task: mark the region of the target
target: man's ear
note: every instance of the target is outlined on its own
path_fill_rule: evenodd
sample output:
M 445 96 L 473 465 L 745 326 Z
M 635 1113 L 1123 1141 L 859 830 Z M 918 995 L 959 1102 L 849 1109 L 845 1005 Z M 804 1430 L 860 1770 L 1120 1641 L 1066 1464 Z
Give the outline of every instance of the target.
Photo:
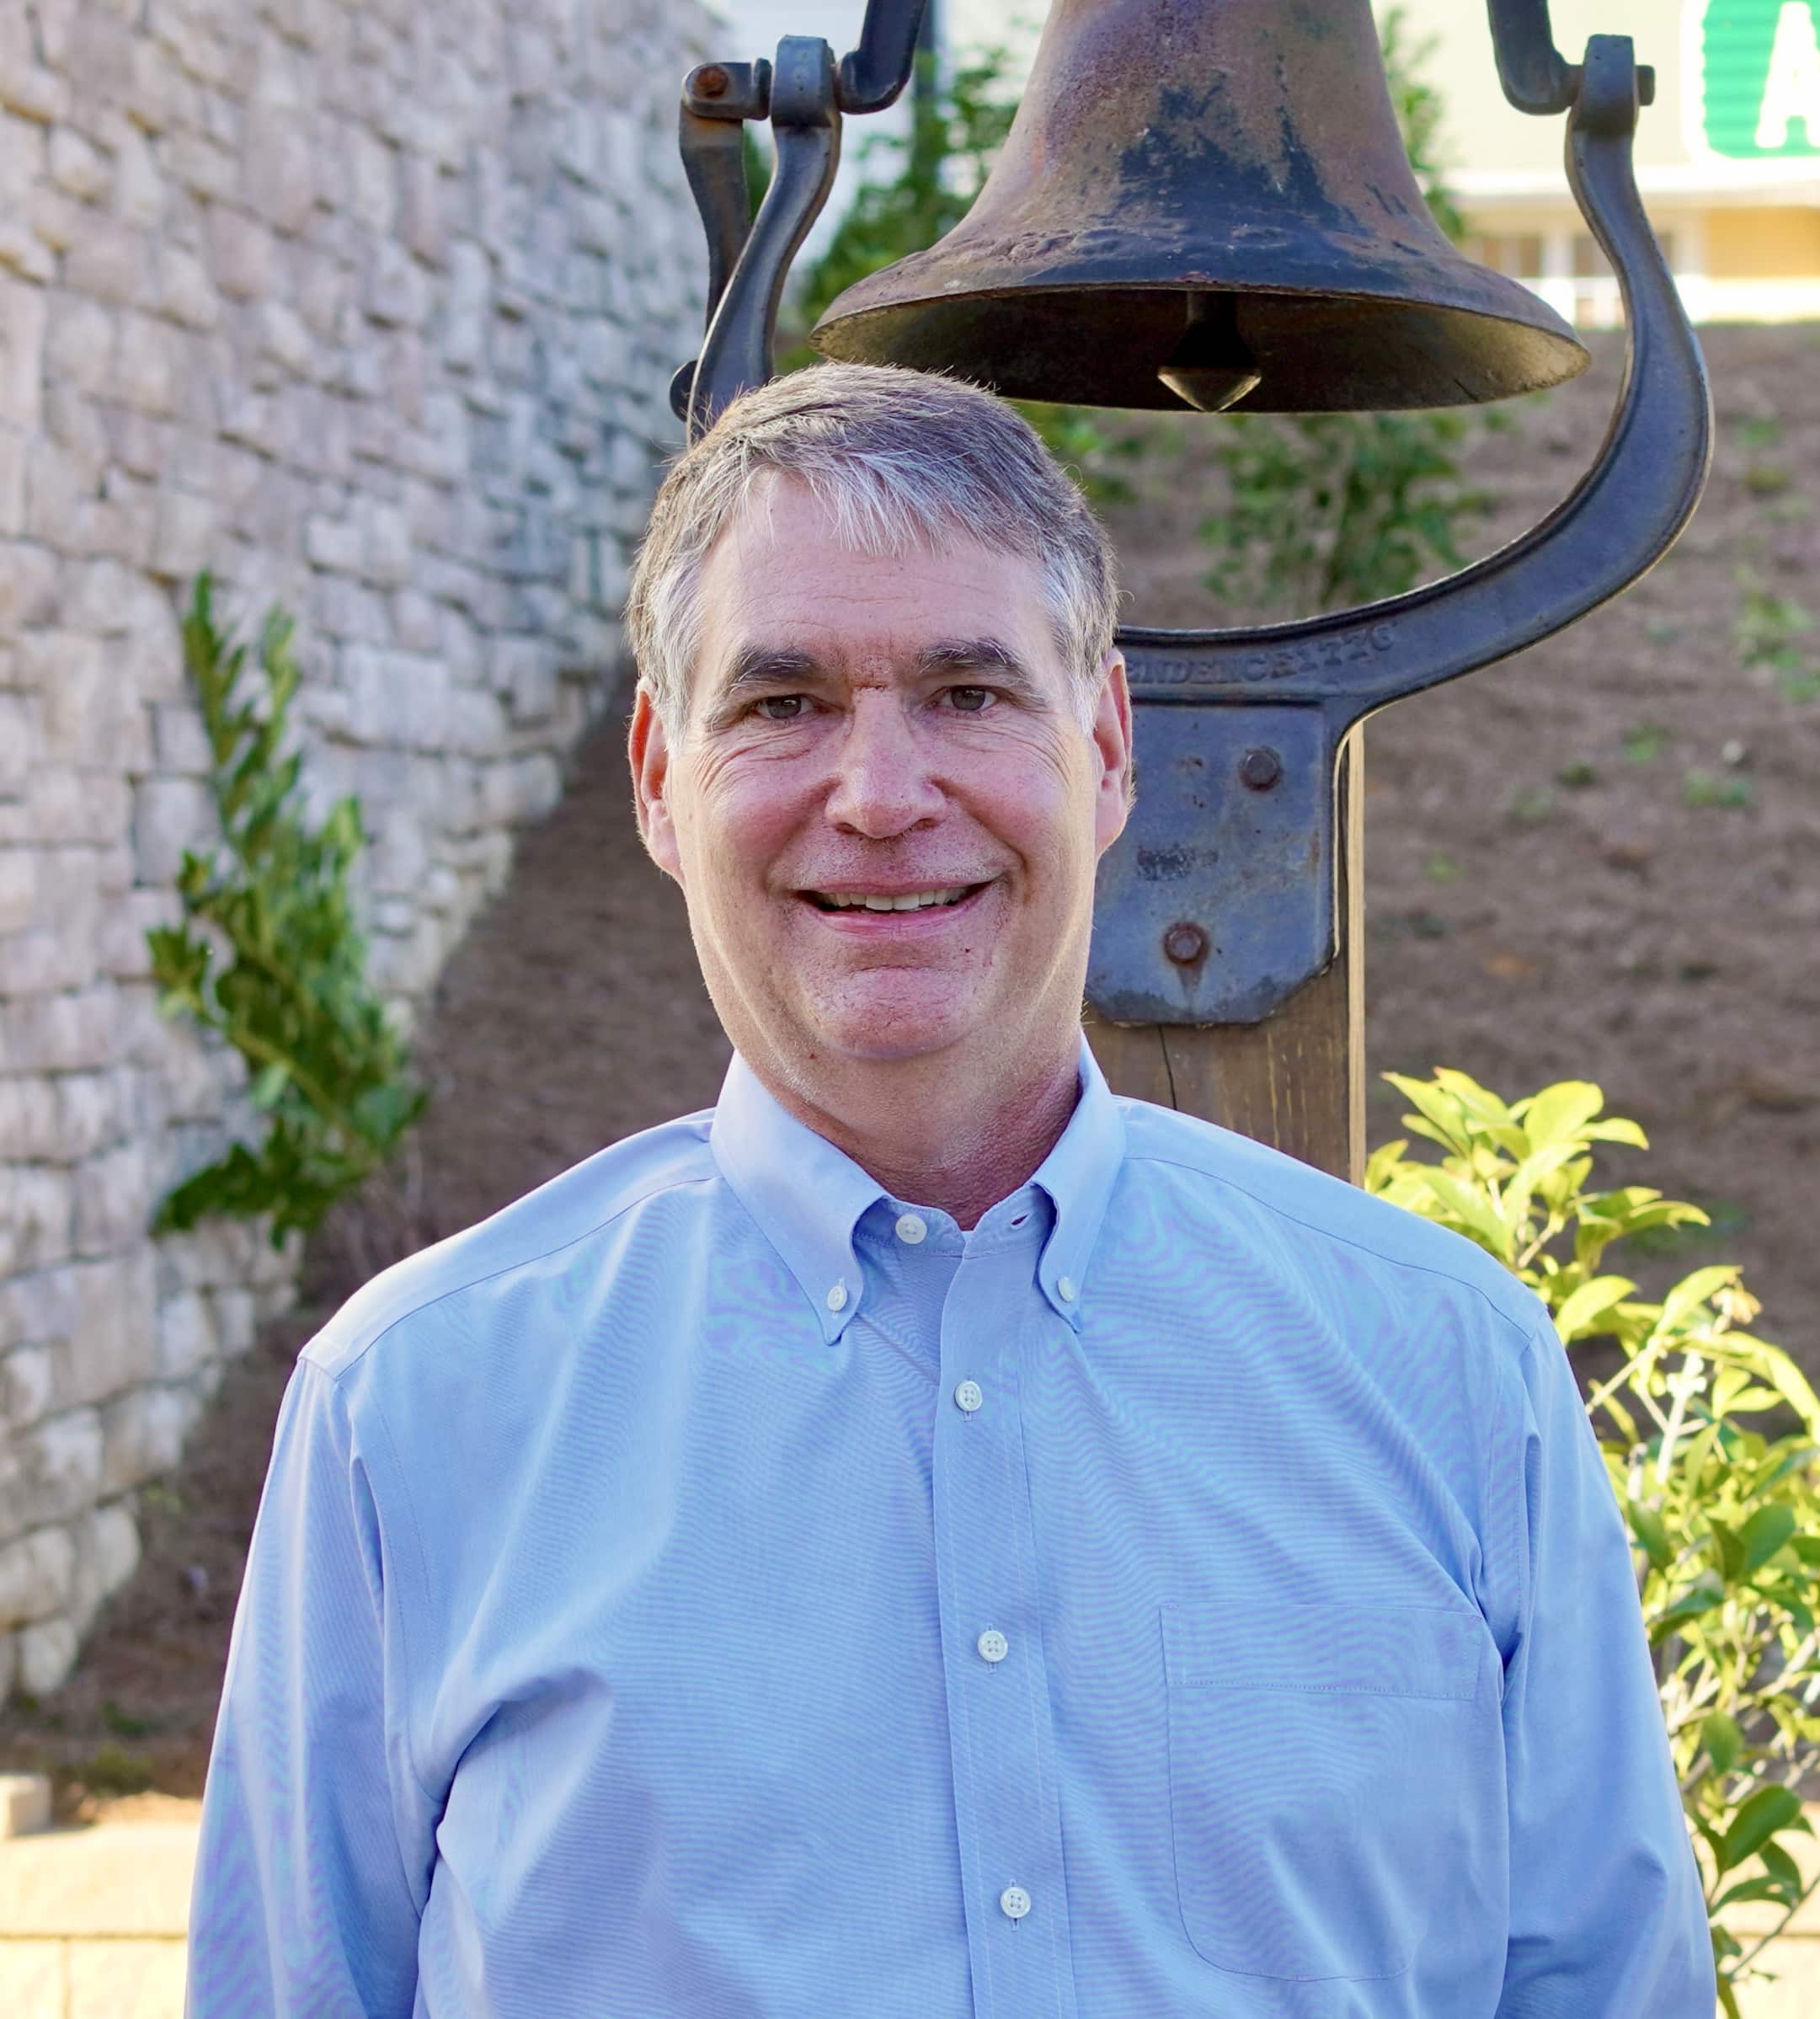
M 1102 662 L 1100 687 L 1090 734 L 1101 766 L 1096 802 L 1095 836 L 1097 854 L 1102 854 L 1122 832 L 1134 796 L 1133 778 L 1132 713 L 1125 665 L 1122 653 L 1110 648 Z
M 668 734 L 648 687 L 641 681 L 637 688 L 628 741 L 628 752 L 640 836 L 655 864 L 680 884 L 682 880 L 680 853 L 668 796 L 670 762 Z

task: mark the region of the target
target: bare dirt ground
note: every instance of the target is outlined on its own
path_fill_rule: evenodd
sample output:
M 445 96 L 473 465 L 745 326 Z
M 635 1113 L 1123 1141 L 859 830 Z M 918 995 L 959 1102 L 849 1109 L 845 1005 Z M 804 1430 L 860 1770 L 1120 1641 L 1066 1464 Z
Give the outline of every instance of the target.
M 1706 332 L 1719 416 L 1719 454 L 1706 499 L 1671 558 L 1626 597 L 1522 659 L 1393 707 L 1367 729 L 1367 1050 L 1371 1073 L 1460 1067 L 1512 1098 L 1563 1076 L 1597 1080 L 1613 1109 L 1642 1123 L 1651 1149 L 1609 1152 L 1599 1181 L 1647 1183 L 1706 1207 L 1714 1226 L 1612 1261 L 1653 1293 L 1702 1262 L 1737 1261 L 1765 1308 L 1756 1327 L 1820 1375 L 1820 707 L 1740 666 L 1738 566 L 1753 564 L 1774 594 L 1820 603 L 1820 329 L 1800 328 Z M 563 805 L 523 841 L 514 880 L 450 965 L 421 1046 L 438 1097 L 421 1133 L 421 1194 L 369 1201 L 315 1242 L 302 1306 L 231 1370 L 178 1476 L 144 1494 L 144 1566 L 93 1633 L 76 1674 L 54 1701 L 0 1709 L 0 1767 L 52 1770 L 66 1816 L 94 1815 L 125 1798 L 200 1792 L 228 1629 L 279 1396 L 299 1345 L 374 1263 L 467 1225 L 620 1135 L 713 1101 L 728 1053 L 695 969 L 680 900 L 637 850 L 615 729 L 580 753 Z M 1604 339 L 1588 377 L 1518 411 L 1515 431 L 1486 439 L 1473 469 L 1500 499 L 1480 550 L 1518 533 L 1570 488 L 1598 442 L 1617 386 L 1620 348 Z M 1207 558 L 1192 533 L 1212 494 L 1189 438 L 1181 458 L 1161 460 L 1150 495 L 1113 513 L 1136 622 L 1224 622 L 1197 582 Z M 1401 1097 L 1374 1078 L 1369 1110 L 1373 1146 L 1397 1134 Z M 1808 670 L 1820 670 L 1820 630 L 1807 638 Z

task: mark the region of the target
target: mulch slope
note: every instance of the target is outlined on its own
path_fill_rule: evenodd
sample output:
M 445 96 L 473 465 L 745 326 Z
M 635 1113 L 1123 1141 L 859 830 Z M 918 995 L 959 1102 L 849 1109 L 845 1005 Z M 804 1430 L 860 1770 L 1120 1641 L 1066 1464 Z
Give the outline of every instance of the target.
M 1758 1326 L 1820 1376 L 1820 1244 L 1812 1237 L 1820 1130 L 1820 702 L 1800 703 L 1742 672 L 1733 640 L 1739 563 L 1750 558 L 1780 594 L 1820 600 L 1820 330 L 1802 327 L 1707 333 L 1720 419 L 1720 456 L 1706 500 L 1670 559 L 1624 599 L 1521 659 L 1392 707 L 1367 729 L 1367 1048 L 1371 1072 L 1460 1067 L 1512 1098 L 1561 1077 L 1593 1078 L 1652 1138 L 1648 1152 L 1611 1151 L 1601 1181 L 1646 1183 L 1708 1206 L 1716 1230 L 1649 1256 L 1612 1258 L 1652 1292 L 1704 1261 L 1737 1261 L 1766 1307 Z M 581 752 L 563 804 L 522 843 L 513 880 L 450 964 L 420 1046 L 438 1097 L 419 1135 L 419 1185 L 344 1215 L 312 1247 L 303 1305 L 232 1370 L 176 1480 L 147 1494 L 142 1571 L 109 1608 L 70 1683 L 51 1704 L 0 1709 L 0 1766 L 54 1768 L 66 1814 L 91 1813 L 135 1783 L 182 1796 L 200 1792 L 228 1626 L 279 1396 L 300 1343 L 373 1265 L 478 1219 L 612 1139 L 713 1101 L 728 1054 L 696 970 L 680 900 L 638 850 L 616 725 Z M 1615 389 L 1619 348 L 1603 341 L 1588 377 L 1519 411 L 1517 432 L 1485 440 L 1475 467 L 1502 500 L 1481 547 L 1518 533 L 1569 489 L 1599 436 Z M 1214 622 L 1193 528 L 1215 493 L 1189 435 L 1151 497 L 1112 512 L 1138 622 Z M 1688 771 L 1749 782 L 1748 806 L 1688 804 Z M 1374 1078 L 1369 1109 L 1373 1146 L 1397 1133 L 1401 1098 Z M 1781 424 L 1773 445 L 1745 425 L 1769 414 Z

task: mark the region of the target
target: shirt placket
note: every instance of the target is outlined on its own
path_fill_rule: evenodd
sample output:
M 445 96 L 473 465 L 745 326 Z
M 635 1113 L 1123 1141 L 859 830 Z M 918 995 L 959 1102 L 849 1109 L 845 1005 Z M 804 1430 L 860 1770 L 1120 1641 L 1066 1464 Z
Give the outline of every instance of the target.
M 975 2008 L 979 2019 L 1073 2019 L 1075 2012 L 1054 1742 L 1020 1407 L 1022 1345 L 1034 1327 L 1052 1321 L 1032 1281 L 1033 1252 L 1021 1246 L 963 1258 L 943 1308 L 933 1469 L 936 1559 L 958 1825 Z

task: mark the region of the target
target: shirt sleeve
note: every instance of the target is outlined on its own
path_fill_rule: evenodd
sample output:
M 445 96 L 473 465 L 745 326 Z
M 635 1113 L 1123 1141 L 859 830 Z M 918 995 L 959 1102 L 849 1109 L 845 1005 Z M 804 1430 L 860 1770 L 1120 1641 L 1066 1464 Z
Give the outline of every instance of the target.
M 1503 1707 L 1510 1839 L 1509 1941 L 1498 2019 L 1568 2019 L 1568 2015 L 1647 2013 L 1654 2019 L 1711 2019 L 1716 2008 L 1715 1971 L 1703 1896 L 1667 1740 L 1622 1516 L 1564 1348 L 1545 1311 L 1522 1357 L 1517 1435 L 1500 1440 L 1511 1475 L 1509 1535 L 1519 1569 L 1515 1647 L 1507 1654 Z
M 284 1398 L 234 1623 L 204 1800 L 189 1927 L 187 2019 L 409 2019 L 416 1999 L 418 1924 L 433 1862 L 435 1817 L 389 1728 L 401 1725 L 403 1641 L 387 1546 L 359 1438 L 336 1381 L 309 1361 L 300 1361 Z

